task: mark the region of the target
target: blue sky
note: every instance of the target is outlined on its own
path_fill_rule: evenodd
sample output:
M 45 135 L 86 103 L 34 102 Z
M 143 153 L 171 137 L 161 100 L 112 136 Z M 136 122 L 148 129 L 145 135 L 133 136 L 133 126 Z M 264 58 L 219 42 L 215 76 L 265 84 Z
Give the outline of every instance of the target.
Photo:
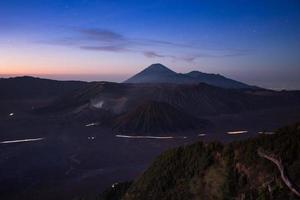
M 67 79 L 102 80 L 122 81 L 132 74 L 153 63 L 160 62 L 179 72 L 185 72 L 196 70 L 213 73 L 220 73 L 235 79 L 270 88 L 279 88 L 300 89 L 300 18 L 300 2 L 296 0 L 279 0 L 259 1 L 241 0 L 237 1 L 213 0 L 208 1 L 186 0 L 134 1 L 113 0 L 0 0 L 0 75 L 38 75 L 52 78 Z

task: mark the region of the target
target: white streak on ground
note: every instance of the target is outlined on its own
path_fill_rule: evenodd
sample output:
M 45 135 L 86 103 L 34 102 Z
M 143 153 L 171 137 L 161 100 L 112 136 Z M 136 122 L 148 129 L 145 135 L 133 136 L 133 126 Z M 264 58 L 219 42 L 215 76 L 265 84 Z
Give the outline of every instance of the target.
M 257 132 L 260 134 L 270 135 L 275 134 L 275 132 Z
M 4 141 L 0 142 L 2 144 L 17 143 L 28 142 L 39 141 L 45 139 L 43 138 L 35 138 L 33 139 L 27 139 L 13 140 Z
M 239 134 L 248 133 L 248 131 L 244 130 L 240 130 L 242 131 L 230 131 L 226 133 L 232 135 Z
M 178 136 L 180 137 L 166 136 L 138 136 L 122 135 L 115 135 L 116 137 L 123 138 L 139 139 L 167 139 L 180 138 L 185 139 L 188 137 L 182 136 L 183 137 Z
M 87 124 L 85 126 L 87 127 L 99 125 L 99 123 L 97 122 L 93 123 Z

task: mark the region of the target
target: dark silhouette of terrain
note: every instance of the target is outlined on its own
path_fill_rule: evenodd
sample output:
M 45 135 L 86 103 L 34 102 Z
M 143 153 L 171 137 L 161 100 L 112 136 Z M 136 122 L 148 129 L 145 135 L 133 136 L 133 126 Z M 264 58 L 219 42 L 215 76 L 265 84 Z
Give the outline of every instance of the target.
M 182 130 L 182 128 L 193 130 L 197 130 L 205 124 L 203 119 L 224 114 L 237 114 L 245 112 L 269 109 L 285 108 L 300 105 L 300 93 L 296 91 L 292 92 L 285 91 L 281 92 L 261 89 L 255 90 L 244 90 L 226 89 L 208 85 L 203 83 L 194 85 L 170 84 L 136 84 L 100 82 L 89 83 L 85 88 L 62 97 L 41 108 L 36 109 L 36 113 L 52 114 L 50 113 L 67 114 L 70 116 L 79 115 L 90 116 L 95 116 L 94 120 L 102 123 L 102 119 L 97 117 L 94 113 L 106 113 L 106 122 L 109 127 L 115 123 L 116 130 L 122 130 L 135 135 L 142 132 L 147 133 L 151 132 L 155 134 L 156 131 L 162 133 L 174 132 L 174 130 Z M 179 116 L 185 116 L 188 120 L 179 120 Z M 196 127 L 195 119 L 201 119 Z M 157 102 L 155 105 L 148 102 Z
M 25 77 L 5 78 L 0 78 L 0 99 L 8 99 L 10 100 L 14 99 L 43 98 L 47 98 L 60 96 L 65 95 L 70 92 L 82 88 L 88 83 L 80 81 L 59 81 L 47 79 L 35 78 L 37 77 L 23 76 Z
M 191 199 L 233 199 L 297 199 L 299 196 L 298 188 L 295 189 L 290 182 L 291 177 L 299 186 L 300 182 L 299 170 L 300 172 L 300 157 L 296 152 L 300 152 L 300 123 L 279 129 L 274 135 L 263 135 L 246 141 L 236 142 L 224 145 L 219 143 L 207 143 L 199 142 L 194 144 L 173 149 L 165 152 L 155 159 L 151 166 L 129 186 L 124 193 L 124 186 L 122 193 L 116 193 L 115 198 L 128 200 L 139 199 L 176 199 L 180 200 Z M 109 199 L 113 196 L 113 191 L 119 190 L 112 188 L 104 194 L 102 200 Z M 280 162 L 272 156 L 264 154 L 260 149 L 272 152 L 282 159 Z M 278 173 L 278 169 L 289 171 L 290 177 L 287 177 L 286 172 Z M 277 166 L 265 160 L 266 158 L 273 161 Z M 283 162 L 288 169 L 283 169 Z M 108 199 L 106 194 L 111 194 Z
M 146 102 L 135 109 L 119 117 L 115 121 L 114 128 L 122 132 L 141 134 L 146 133 L 153 135 L 163 133 L 171 133 L 188 130 L 194 130 L 198 128 L 204 128 L 207 124 L 206 120 L 201 120 L 173 107 L 167 103 L 161 102 L 149 101 L 151 102 Z
M 225 77 L 218 74 L 209 74 L 197 71 L 193 71 L 185 74 L 177 73 L 171 70 L 165 66 L 161 64 L 157 63 L 158 64 L 153 64 L 148 67 L 142 71 L 125 81 L 125 83 L 162 83 L 185 84 L 191 84 L 204 83 L 215 86 L 224 88 L 241 89 L 247 89 L 256 88 L 256 87 L 248 85 L 244 83 L 233 80 Z
M 39 107 L 42 107 L 47 105 L 55 99 L 73 92 L 76 90 L 80 90 L 84 88 L 88 83 L 80 81 L 59 81 L 47 79 L 43 79 L 34 77 L 24 76 L 25 77 L 5 78 L 0 78 L 0 100 L 1 104 L 0 109 L 0 116 L 8 115 L 6 113 L 19 112 L 28 112 Z
M 253 137 L 263 131 L 271 132 L 280 126 L 297 121 L 300 117 L 300 91 L 275 91 L 258 88 L 236 89 L 223 88 L 203 83 L 182 84 L 166 83 L 122 83 L 100 82 L 59 81 L 29 77 L 0 79 L 0 186 L 0 199 L 74 199 L 89 196 L 88 199 L 92 199 L 113 183 L 131 180 L 144 171 L 152 160 L 163 151 L 181 145 L 187 145 L 199 140 L 206 142 L 218 140 L 225 143 Z M 246 134 L 228 135 L 227 131 L 247 130 Z M 131 136 L 140 136 L 134 139 L 117 137 L 119 133 Z M 162 70 L 167 74 L 175 74 L 160 67 L 154 67 L 153 71 Z M 29 142 L 5 143 L 21 140 L 41 138 Z M 150 139 L 146 136 L 167 136 L 166 139 Z M 128 184 L 123 185 L 116 184 L 124 191 L 128 188 Z

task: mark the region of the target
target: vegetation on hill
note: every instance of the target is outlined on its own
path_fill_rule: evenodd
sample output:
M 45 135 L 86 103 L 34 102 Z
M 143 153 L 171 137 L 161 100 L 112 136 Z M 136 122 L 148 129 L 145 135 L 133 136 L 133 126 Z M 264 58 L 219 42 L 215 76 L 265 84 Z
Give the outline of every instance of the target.
M 118 200 L 122 198 L 122 197 L 126 192 L 130 186 L 131 186 L 132 182 L 124 182 L 122 183 L 117 183 L 113 184 L 111 188 L 109 188 L 102 193 L 98 199 L 101 200 Z
M 145 172 L 133 182 L 123 197 L 118 199 L 132 200 L 139 199 L 157 199 L 161 200 L 166 199 L 178 200 L 191 199 L 262 199 L 285 199 L 290 200 L 298 198 L 285 184 L 281 178 L 278 168 L 270 161 L 261 157 L 257 153 L 258 149 L 262 149 L 266 152 L 271 152 L 282 160 L 283 164 L 286 168 L 290 178 L 296 185 L 300 186 L 300 123 L 279 129 L 274 135 L 262 135 L 253 139 L 227 144 L 198 142 L 188 146 L 184 146 L 174 149 L 168 151 L 159 156 Z

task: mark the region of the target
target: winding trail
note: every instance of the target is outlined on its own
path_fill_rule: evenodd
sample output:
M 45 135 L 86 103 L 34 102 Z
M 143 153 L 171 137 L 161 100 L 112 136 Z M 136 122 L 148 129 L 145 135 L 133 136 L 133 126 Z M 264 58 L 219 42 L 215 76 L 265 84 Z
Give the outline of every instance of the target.
M 291 180 L 287 173 L 287 171 L 282 162 L 280 158 L 276 158 L 276 156 L 272 154 L 268 153 L 268 154 L 263 150 L 262 149 L 258 149 L 257 152 L 259 156 L 268 160 L 274 163 L 277 167 L 280 172 L 281 176 L 281 178 L 283 181 L 291 191 L 299 197 L 300 197 L 300 190 L 298 186 Z

